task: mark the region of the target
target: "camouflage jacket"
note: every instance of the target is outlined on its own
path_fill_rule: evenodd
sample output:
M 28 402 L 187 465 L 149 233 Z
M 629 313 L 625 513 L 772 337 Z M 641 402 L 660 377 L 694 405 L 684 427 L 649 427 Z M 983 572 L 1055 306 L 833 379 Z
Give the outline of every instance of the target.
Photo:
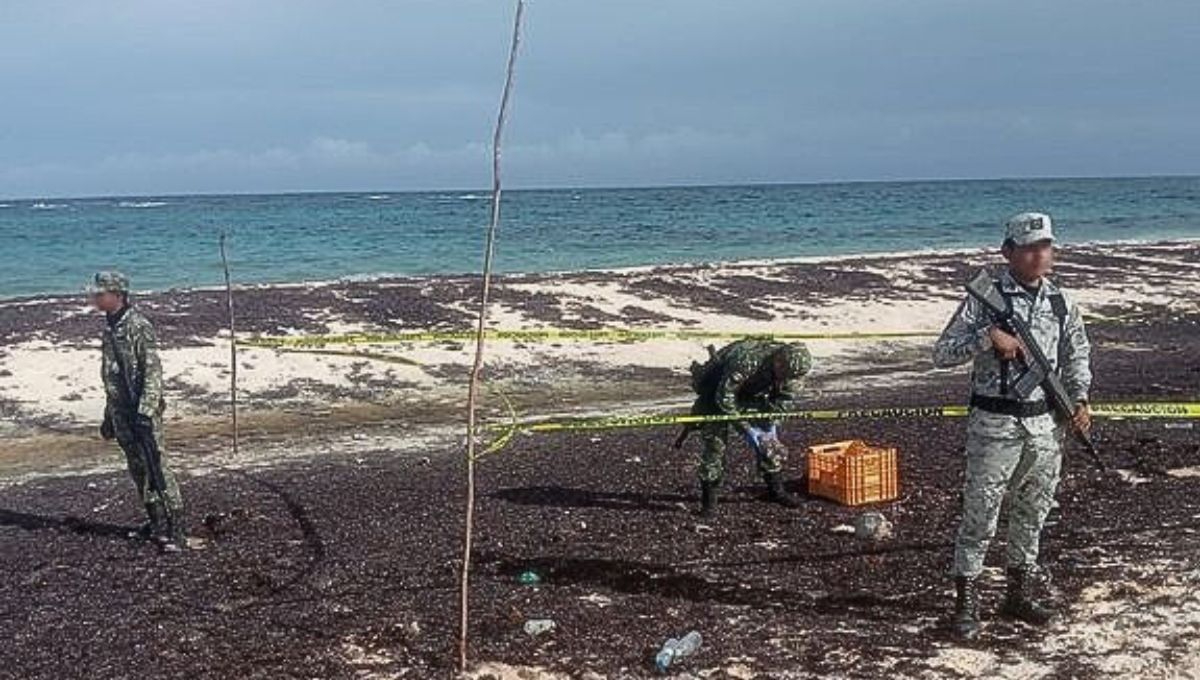
M 1042 350 L 1060 376 L 1071 398 L 1076 402 L 1087 401 L 1092 378 L 1089 365 L 1090 345 L 1078 306 L 1049 280 L 1045 278 L 1035 294 L 1022 287 L 1006 270 L 998 279 L 1001 291 L 1011 301 L 1014 313 L 1027 324 Z M 973 361 L 971 382 L 974 393 L 992 397 L 1003 397 L 1001 386 L 1001 363 L 993 351 L 989 333 L 992 321 L 977 300 L 968 295 L 937 341 L 933 353 L 933 363 L 939 367 L 950 367 Z M 1050 299 L 1055 294 L 1063 296 L 1067 313 L 1061 324 Z M 1044 399 L 1044 391 L 1039 387 L 1028 396 L 1030 400 Z
M 732 343 L 718 352 L 720 377 L 710 404 L 719 414 L 736 415 L 746 411 L 784 411 L 790 407 L 799 394 L 801 375 L 795 376 L 783 384 L 776 384 L 773 376 L 772 357 L 781 345 L 777 342 L 765 339 L 749 338 Z M 801 358 L 804 374 L 811 368 L 811 358 L 805 350 Z
M 109 409 L 128 409 L 135 406 L 139 415 L 155 418 L 161 415 L 164 403 L 162 387 L 162 370 L 157 350 L 155 333 L 152 324 L 136 309 L 127 306 L 123 311 L 110 316 L 102 339 L 102 377 Z

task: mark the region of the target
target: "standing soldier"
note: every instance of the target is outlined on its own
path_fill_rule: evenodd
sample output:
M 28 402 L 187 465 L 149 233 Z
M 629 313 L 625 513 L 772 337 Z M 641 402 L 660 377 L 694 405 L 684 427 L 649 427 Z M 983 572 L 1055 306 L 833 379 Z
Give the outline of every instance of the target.
M 1028 325 L 1034 339 L 1060 377 L 1075 408 L 1069 423 L 1056 421 L 1040 386 L 1022 396 L 1013 392 L 1014 362 L 1029 360 L 1028 351 L 1017 338 L 998 327 L 978 300 L 970 296 L 959 308 L 935 345 L 933 361 L 940 368 L 973 361 L 962 517 L 955 544 L 953 573 L 957 600 L 951 625 L 960 638 L 975 639 L 980 628 L 976 582 L 996 527 L 1006 488 L 1010 496 L 1007 544 L 1007 588 L 1000 614 L 1034 625 L 1046 625 L 1054 611 L 1034 598 L 1032 572 L 1036 569 L 1041 531 L 1059 483 L 1064 425 L 1086 433 L 1091 424 L 1088 396 L 1091 380 L 1089 364 L 1090 346 L 1078 307 L 1047 278 L 1054 261 L 1054 240 L 1049 215 L 1025 212 L 1008 221 L 1002 251 L 1009 265 L 994 283 L 1014 315 Z
M 125 454 L 128 468 L 149 518 L 137 532 L 143 537 L 155 539 L 164 550 L 177 551 L 186 547 L 183 519 L 183 503 L 174 476 L 167 466 L 163 453 L 163 410 L 162 375 L 153 326 L 140 312 L 130 306 L 128 278 L 119 272 L 98 272 L 87 289 L 93 306 L 106 314 L 107 322 L 102 341 L 102 377 L 106 395 L 106 407 L 100 434 L 107 440 L 116 439 Z
M 694 363 L 692 367 L 693 387 L 698 395 L 692 410 L 693 415 L 735 416 L 734 420 L 711 422 L 685 429 L 675 444 L 679 448 L 692 428 L 701 431 L 702 449 L 698 470 L 701 489 L 701 516 L 710 517 L 714 514 L 718 493 L 724 476 L 725 458 L 731 430 L 740 432 L 756 456 L 758 469 L 767 484 L 770 500 L 790 508 L 798 504 L 783 488 L 782 465 L 786 450 L 778 439 L 777 423 L 768 416 L 756 416 L 752 414 L 786 411 L 797 394 L 800 379 L 810 371 L 812 360 L 808 350 L 802 343 L 786 344 L 760 338 L 747 338 L 733 343 L 717 351 L 710 350 L 711 357 L 706 364 Z

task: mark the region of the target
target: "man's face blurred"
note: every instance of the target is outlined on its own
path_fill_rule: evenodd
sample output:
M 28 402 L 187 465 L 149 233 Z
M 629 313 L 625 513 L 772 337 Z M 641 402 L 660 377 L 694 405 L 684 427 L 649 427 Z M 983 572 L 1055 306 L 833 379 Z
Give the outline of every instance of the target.
M 1054 257 L 1053 241 L 1048 240 L 1026 245 L 1005 248 L 1004 253 L 1009 263 L 1010 268 L 1016 278 L 1022 281 L 1031 283 L 1050 273 L 1053 267 Z
M 90 299 L 92 306 L 99 311 L 110 313 L 118 311 L 123 304 L 123 299 L 120 294 L 108 291 L 104 291 L 91 294 Z

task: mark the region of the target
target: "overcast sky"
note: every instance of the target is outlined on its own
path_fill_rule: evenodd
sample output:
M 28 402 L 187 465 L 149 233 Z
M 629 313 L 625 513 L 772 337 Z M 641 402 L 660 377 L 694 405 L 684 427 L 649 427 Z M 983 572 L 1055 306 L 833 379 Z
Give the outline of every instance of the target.
M 589 0 L 530 0 L 506 156 L 512 186 L 566 186 L 976 177 L 1187 174 L 1200 172 L 1200 8 L 1196 0 Z M 70 195 L 470 188 L 488 183 L 487 145 L 501 83 L 512 5 L 508 0 L 69 0 L 2 0 L 0 15 L 0 195 L 30 197 Z

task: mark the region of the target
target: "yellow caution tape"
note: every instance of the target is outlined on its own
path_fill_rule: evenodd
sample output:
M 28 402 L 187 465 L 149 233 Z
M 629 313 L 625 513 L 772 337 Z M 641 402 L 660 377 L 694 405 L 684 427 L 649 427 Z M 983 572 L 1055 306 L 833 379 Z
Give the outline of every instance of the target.
M 484 332 L 485 339 L 522 342 L 586 341 L 628 342 L 661 339 L 695 340 L 740 337 L 760 337 L 784 340 L 877 340 L 936 337 L 938 333 L 930 331 L 834 332 L 748 332 L 740 331 L 603 329 L 585 330 L 545 328 L 539 329 L 492 330 Z M 280 347 L 318 347 L 330 345 L 381 344 L 474 341 L 477 337 L 476 331 L 413 331 L 415 332 L 338 334 L 306 336 L 262 336 L 245 340 L 244 344 L 265 348 Z
M 898 407 L 746 413 L 735 415 L 710 415 L 668 414 L 636 415 L 526 422 L 517 426 L 521 431 L 535 433 L 600 430 L 742 421 L 758 419 L 785 420 L 831 420 L 854 419 L 963 417 L 970 411 L 967 406 L 938 406 L 934 407 Z M 1140 402 L 1099 404 L 1092 405 L 1093 417 L 1113 419 L 1136 418 L 1151 418 L 1174 419 L 1200 418 L 1200 403 L 1169 403 Z
M 1134 418 L 1200 418 L 1200 403 L 1179 402 L 1175 403 L 1157 402 L 1136 402 L 1134 403 L 1121 403 L 1097 404 L 1092 406 L 1093 415 L 1111 419 Z
M 489 444 L 485 450 L 474 457 L 476 461 L 496 453 L 505 448 L 520 431 L 520 425 L 516 407 L 506 394 L 493 385 L 485 383 L 485 387 L 499 396 L 503 402 L 509 414 L 510 422 L 505 426 L 499 427 L 502 431 L 500 435 Z
M 402 356 L 360 351 L 338 350 L 315 348 L 302 348 L 276 347 L 281 352 L 290 353 L 359 358 L 390 363 L 414 366 L 420 366 L 420 363 Z
M 619 328 L 585 329 L 535 328 L 531 329 L 497 329 L 484 332 L 484 339 L 518 342 L 592 341 L 629 342 L 663 339 L 696 340 L 741 337 L 760 337 L 784 340 L 878 340 L 938 337 L 939 333 L 934 331 L 822 332 L 759 332 L 675 329 L 625 329 Z M 259 347 L 318 347 L 330 345 L 381 344 L 446 342 L 464 342 L 477 340 L 477 332 L 473 330 L 458 331 L 407 331 L 384 333 L 354 333 L 319 335 L 261 336 L 242 340 L 243 344 Z M 1084 318 L 1099 321 L 1118 321 L 1145 316 L 1147 312 L 1135 312 L 1114 317 L 1088 315 Z

